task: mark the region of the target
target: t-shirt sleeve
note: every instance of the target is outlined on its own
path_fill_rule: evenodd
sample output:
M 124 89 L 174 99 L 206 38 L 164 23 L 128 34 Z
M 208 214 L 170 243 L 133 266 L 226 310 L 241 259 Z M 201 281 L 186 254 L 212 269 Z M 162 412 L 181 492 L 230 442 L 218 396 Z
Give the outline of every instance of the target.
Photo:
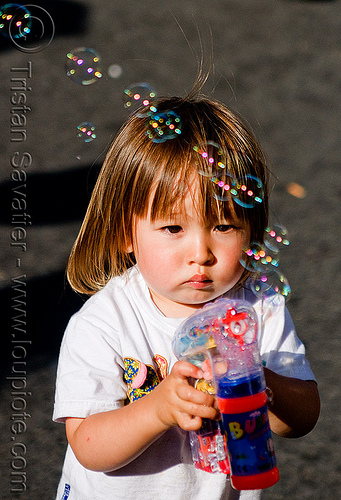
M 119 408 L 123 406 L 127 390 L 123 378 L 123 361 L 120 352 L 120 345 L 113 331 L 109 332 L 76 315 L 71 319 L 65 332 L 61 347 L 57 372 L 55 400 L 53 420 L 59 422 L 64 422 L 67 417 L 73 417 L 84 418 L 92 414 Z
M 260 350 L 263 362 L 271 370 L 281 375 L 297 378 L 304 380 L 316 380 L 309 363 L 306 358 L 305 347 L 297 335 L 293 321 L 289 312 L 285 304 L 282 296 L 280 299 L 265 301 L 263 307 L 263 321 L 259 321 L 260 328 L 259 339 Z

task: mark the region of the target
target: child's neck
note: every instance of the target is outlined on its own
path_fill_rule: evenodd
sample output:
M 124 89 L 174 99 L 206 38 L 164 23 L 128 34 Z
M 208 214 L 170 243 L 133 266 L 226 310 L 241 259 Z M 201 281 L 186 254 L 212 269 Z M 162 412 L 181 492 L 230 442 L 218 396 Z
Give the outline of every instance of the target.
M 197 309 L 201 308 L 205 304 L 195 304 L 191 305 L 174 302 L 157 295 L 150 288 L 150 295 L 153 302 L 157 308 L 165 317 L 174 318 L 186 318 L 196 311 Z

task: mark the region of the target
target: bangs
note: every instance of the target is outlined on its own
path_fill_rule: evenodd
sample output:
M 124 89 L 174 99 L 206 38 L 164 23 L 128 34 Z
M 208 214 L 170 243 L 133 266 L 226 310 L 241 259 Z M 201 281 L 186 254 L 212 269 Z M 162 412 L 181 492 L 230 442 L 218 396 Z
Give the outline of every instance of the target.
M 144 204 L 144 210 L 142 216 L 147 216 L 149 207 L 151 221 L 165 217 L 172 218 L 173 214 L 185 212 L 185 201 L 188 195 L 192 195 L 192 201 L 200 220 L 214 224 L 226 220 L 240 220 L 245 222 L 247 218 L 244 210 L 238 209 L 232 201 L 232 197 L 225 193 L 221 194 L 222 189 L 213 180 L 212 175 L 206 176 L 202 174 L 203 166 L 192 146 L 175 153 L 174 158 L 167 158 L 163 165 L 159 167 L 159 175 L 150 187 L 149 194 L 149 202 Z M 224 186 L 231 178 L 227 175 L 219 175 L 220 183 L 225 177 Z

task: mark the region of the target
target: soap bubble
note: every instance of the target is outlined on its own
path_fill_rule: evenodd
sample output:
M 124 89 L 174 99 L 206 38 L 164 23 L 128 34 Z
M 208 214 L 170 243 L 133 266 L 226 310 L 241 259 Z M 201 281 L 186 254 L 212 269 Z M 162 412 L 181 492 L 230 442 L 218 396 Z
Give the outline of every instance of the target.
M 32 20 L 30 11 L 25 6 L 18 4 L 14 3 L 11 3 L 0 6 L 0 32 L 3 36 L 12 38 L 17 39 L 22 37 L 26 37 L 30 33 L 31 29 Z
M 221 177 L 222 173 L 225 173 L 226 165 L 226 159 L 223 151 L 220 145 L 212 141 L 208 141 L 203 144 L 195 146 L 193 148 L 196 153 L 198 153 L 198 161 L 197 163 L 199 167 L 198 172 L 202 175 L 206 177 L 215 177 L 218 179 Z
M 80 138 L 85 142 L 90 142 L 94 140 L 97 136 L 95 133 L 95 126 L 90 122 L 83 122 L 77 126 L 78 134 L 77 133 L 78 138 Z
M 149 118 L 147 132 L 148 137 L 154 142 L 159 143 L 164 142 L 167 140 L 172 139 L 181 134 L 181 119 L 174 111 L 170 111 L 158 112 L 154 106 L 150 106 L 150 110 L 148 113 Z
M 262 274 L 253 278 L 251 282 L 251 288 L 255 295 L 265 298 L 269 297 L 272 295 L 275 297 L 280 295 L 284 296 L 287 301 L 290 297 L 291 293 L 291 289 L 287 279 L 285 277 L 279 270 L 275 270 L 270 273 Z
M 233 176 L 232 176 L 222 170 L 221 172 L 217 172 L 217 175 L 215 175 L 211 178 L 212 182 L 216 185 L 217 191 L 213 195 L 214 198 L 220 201 L 227 201 L 231 200 L 232 195 L 231 194 L 231 190 L 233 186 L 234 180 Z
M 265 230 L 264 237 L 264 242 L 267 247 L 274 252 L 278 252 L 282 246 L 289 246 L 289 241 L 287 238 L 288 233 L 285 227 L 279 224 L 275 224 L 270 227 L 269 225 Z
M 235 180 L 231 189 L 231 194 L 234 198 L 234 201 L 241 206 L 245 208 L 251 208 L 258 204 L 262 203 L 264 195 L 264 190 L 262 181 L 253 175 L 247 174 L 245 177 L 239 178 Z
M 137 110 L 140 106 L 144 108 L 148 113 L 150 104 L 156 99 L 157 95 L 155 89 L 147 83 L 141 83 L 133 84 L 127 87 L 124 91 L 123 99 L 125 108 L 133 112 Z
M 206 177 L 210 177 L 216 187 L 216 191 L 213 195 L 215 199 L 222 201 L 227 201 L 231 199 L 231 189 L 233 181 L 233 177 L 228 172 L 226 168 L 226 158 L 221 146 L 213 141 L 208 141 L 203 144 L 194 146 L 194 150 L 198 155 L 197 161 L 198 173 Z
M 279 263 L 278 256 L 269 250 L 266 246 L 258 242 L 254 242 L 249 245 L 243 248 L 241 257 L 240 262 L 244 268 L 252 272 L 271 272 L 273 268 L 277 268 Z
M 95 50 L 90 48 L 81 47 L 72 50 L 67 53 L 66 69 L 67 75 L 74 82 L 81 85 L 88 85 L 92 84 L 102 77 L 100 66 L 100 56 Z

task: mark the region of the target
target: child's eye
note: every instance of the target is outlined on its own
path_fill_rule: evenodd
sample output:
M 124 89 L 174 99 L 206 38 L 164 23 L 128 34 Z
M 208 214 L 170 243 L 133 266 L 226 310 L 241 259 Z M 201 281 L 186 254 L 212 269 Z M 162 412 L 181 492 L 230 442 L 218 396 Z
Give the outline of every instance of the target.
M 169 225 L 171 226 L 166 226 L 162 228 L 165 232 L 172 234 L 176 234 L 182 231 L 182 227 L 178 225 Z
M 234 226 L 229 224 L 219 224 L 221 225 L 217 225 L 215 228 L 216 231 L 224 233 L 228 232 L 234 228 Z

